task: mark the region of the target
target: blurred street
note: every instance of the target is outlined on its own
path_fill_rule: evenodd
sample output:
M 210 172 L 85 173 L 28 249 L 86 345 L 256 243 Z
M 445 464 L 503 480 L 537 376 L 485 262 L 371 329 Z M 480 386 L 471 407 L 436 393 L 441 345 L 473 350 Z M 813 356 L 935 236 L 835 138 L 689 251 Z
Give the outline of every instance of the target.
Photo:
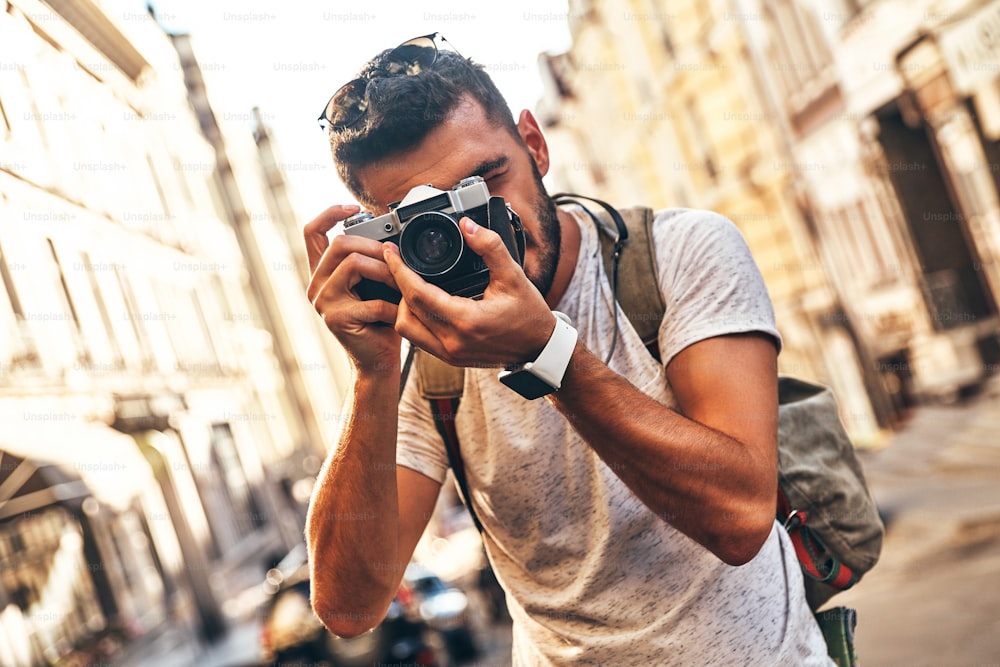
M 254 667 L 263 665 L 260 642 L 262 613 L 256 609 L 244 609 L 228 619 L 230 626 L 229 632 L 217 642 L 209 644 L 199 641 L 195 628 L 178 625 L 168 625 L 128 647 L 122 655 L 108 664 L 123 667 Z M 475 659 L 461 662 L 454 666 L 503 667 L 510 664 L 511 635 L 509 621 L 505 619 L 495 622 L 488 621 L 483 610 L 483 600 L 472 592 L 470 598 L 472 607 L 471 622 L 480 653 Z M 261 604 L 265 599 L 258 585 L 239 594 L 228 608 L 238 609 L 255 600 Z
M 1000 426 L 1000 382 L 996 378 L 976 395 L 951 405 L 924 406 L 914 411 L 908 423 L 880 449 L 861 452 L 866 474 L 888 524 L 882 560 L 855 589 L 835 597 L 832 603 L 855 607 L 859 613 L 858 650 L 864 665 L 878 667 L 930 665 L 993 665 L 1000 654 L 1000 598 L 995 594 L 1000 568 Z M 240 596 L 243 601 L 228 608 L 244 608 L 243 617 L 233 619 L 233 628 L 223 640 L 211 646 L 200 645 L 191 633 L 172 628 L 144 643 L 141 651 L 131 650 L 120 664 L 131 666 L 181 667 L 186 665 L 235 667 L 259 662 L 257 614 L 245 609 L 256 594 L 251 590 Z M 509 664 L 510 632 L 508 624 L 490 624 L 478 613 L 473 620 L 484 653 L 477 659 L 463 664 L 496 667 Z
M 997 582 L 1000 571 L 1000 385 L 995 378 L 979 394 L 956 405 L 921 407 L 884 450 L 862 454 L 867 478 L 887 522 L 887 533 L 881 560 L 856 588 L 834 598 L 832 604 L 855 607 L 858 611 L 857 645 L 861 662 L 866 666 L 971 665 L 997 664 L 1000 654 L 1000 597 Z

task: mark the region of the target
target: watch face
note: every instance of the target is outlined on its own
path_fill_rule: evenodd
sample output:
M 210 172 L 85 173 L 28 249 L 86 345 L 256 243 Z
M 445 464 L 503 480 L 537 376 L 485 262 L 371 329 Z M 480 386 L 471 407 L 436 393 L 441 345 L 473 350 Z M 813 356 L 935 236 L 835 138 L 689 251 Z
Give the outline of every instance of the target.
M 516 392 L 525 398 L 531 400 L 547 395 L 555 391 L 554 387 L 536 376 L 528 370 L 523 369 L 521 370 L 501 373 L 499 378 L 502 383 Z

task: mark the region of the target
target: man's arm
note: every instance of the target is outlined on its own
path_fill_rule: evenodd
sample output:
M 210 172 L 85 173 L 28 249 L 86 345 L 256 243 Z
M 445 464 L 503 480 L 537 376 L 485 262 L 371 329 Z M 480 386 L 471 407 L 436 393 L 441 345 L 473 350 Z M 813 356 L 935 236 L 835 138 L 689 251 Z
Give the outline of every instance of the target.
M 331 452 L 320 473 L 309 510 L 306 529 L 312 584 L 312 604 L 316 614 L 330 631 L 339 636 L 354 636 L 369 630 L 381 621 L 397 590 L 406 567 L 433 511 L 440 487 L 437 481 L 395 463 L 396 420 L 395 416 L 396 384 L 385 380 L 371 381 L 361 378 L 355 384 L 352 400 L 352 414 L 335 449 Z M 393 405 L 393 411 L 372 411 L 376 405 Z
M 357 211 L 357 206 L 333 206 L 304 227 L 304 236 L 312 275 L 307 296 L 347 352 L 353 368 L 354 383 L 349 400 L 349 416 L 338 441 L 321 470 L 310 505 L 306 531 L 312 582 L 312 604 L 318 616 L 332 633 L 349 637 L 378 625 L 395 594 L 406 565 L 434 507 L 440 485 L 429 478 L 395 464 L 398 389 L 400 378 L 400 338 L 386 323 L 396 318 L 396 306 L 383 301 L 360 301 L 352 289 L 362 278 L 393 284 L 383 260 L 380 242 L 341 235 L 330 242 L 325 234 L 340 220 Z
M 549 399 L 617 475 L 656 514 L 733 566 L 752 560 L 766 540 L 774 520 L 777 477 L 777 391 L 776 350 L 773 340 L 763 333 L 713 337 L 684 348 L 667 366 L 667 376 L 681 412 L 676 412 L 651 399 L 607 367 L 583 346 L 578 344 L 560 390 Z

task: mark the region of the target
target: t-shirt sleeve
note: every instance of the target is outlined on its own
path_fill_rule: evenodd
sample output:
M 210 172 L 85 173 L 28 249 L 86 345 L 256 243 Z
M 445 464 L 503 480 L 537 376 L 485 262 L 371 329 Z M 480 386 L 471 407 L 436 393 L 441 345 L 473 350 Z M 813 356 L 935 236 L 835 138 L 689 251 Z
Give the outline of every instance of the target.
M 674 209 L 657 213 L 654 232 L 661 290 L 665 301 L 665 316 L 660 328 L 659 339 L 662 360 L 665 365 L 679 352 L 696 342 L 721 335 L 752 332 L 762 332 L 771 336 L 780 351 L 781 338 L 775 324 L 774 310 L 761 274 L 739 229 L 725 217 L 709 211 L 686 209 Z
M 434 424 L 429 401 L 421 397 L 417 389 L 416 369 L 412 369 L 402 396 L 399 407 L 396 459 L 397 464 L 414 470 L 439 482 L 444 483 L 449 465 L 443 442 Z

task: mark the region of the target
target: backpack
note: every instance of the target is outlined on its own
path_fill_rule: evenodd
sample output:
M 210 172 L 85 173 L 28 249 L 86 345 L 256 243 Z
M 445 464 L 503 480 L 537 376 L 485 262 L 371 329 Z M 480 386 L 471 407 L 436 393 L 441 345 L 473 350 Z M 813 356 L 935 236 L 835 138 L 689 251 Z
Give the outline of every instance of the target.
M 791 537 L 803 573 L 807 600 L 814 612 L 835 594 L 854 585 L 878 560 L 885 530 L 851 442 L 840 419 L 836 400 L 829 388 L 793 377 L 779 376 L 779 485 L 775 516 Z M 658 285 L 655 252 L 652 240 L 654 212 L 646 206 L 617 210 L 600 201 L 577 195 L 555 195 L 556 204 L 577 203 L 580 198 L 598 203 L 605 211 L 597 214 L 582 206 L 599 228 L 603 263 L 620 307 L 652 355 L 659 360 L 658 332 L 666 307 Z M 470 501 L 454 420 L 464 384 L 464 371 L 418 350 L 414 361 L 421 396 L 430 401 L 435 423 L 445 442 L 449 460 L 463 500 L 479 532 L 483 530 Z M 829 613 L 837 627 L 834 634 L 852 636 L 855 621 L 853 611 L 839 608 Z M 822 612 L 816 615 L 823 626 Z M 830 645 L 830 635 L 823 629 Z

